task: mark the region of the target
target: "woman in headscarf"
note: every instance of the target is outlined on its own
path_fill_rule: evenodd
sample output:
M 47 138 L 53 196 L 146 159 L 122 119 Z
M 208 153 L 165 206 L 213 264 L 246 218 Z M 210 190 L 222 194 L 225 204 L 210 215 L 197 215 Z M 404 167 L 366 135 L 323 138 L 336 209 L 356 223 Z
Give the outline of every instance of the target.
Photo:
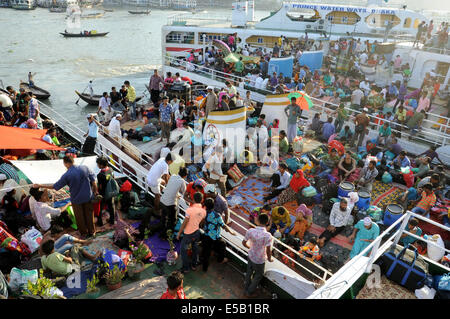
M 296 194 L 302 190 L 305 187 L 311 186 L 307 179 L 304 176 L 304 172 L 300 169 L 298 169 L 294 175 L 293 175 L 288 188 L 285 189 L 279 196 L 277 203 L 277 205 L 282 205 L 285 203 L 295 200 L 296 196 Z

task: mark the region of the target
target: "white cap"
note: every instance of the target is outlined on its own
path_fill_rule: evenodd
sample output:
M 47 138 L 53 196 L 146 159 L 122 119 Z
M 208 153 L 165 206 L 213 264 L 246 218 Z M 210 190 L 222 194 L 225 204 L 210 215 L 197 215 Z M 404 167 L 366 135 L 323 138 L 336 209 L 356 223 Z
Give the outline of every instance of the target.
M 370 217 L 365 217 L 363 220 L 364 226 L 368 226 L 372 224 L 372 221 Z
M 368 108 L 363 108 L 363 111 L 368 112 L 369 111 Z
M 5 180 L 7 180 L 7 176 L 4 174 L 0 174 L 0 181 Z
M 204 189 L 205 194 L 212 193 L 216 193 L 216 186 L 213 184 L 207 184 Z
M 215 89 L 211 86 L 208 86 L 207 89 L 208 90 L 212 90 Z

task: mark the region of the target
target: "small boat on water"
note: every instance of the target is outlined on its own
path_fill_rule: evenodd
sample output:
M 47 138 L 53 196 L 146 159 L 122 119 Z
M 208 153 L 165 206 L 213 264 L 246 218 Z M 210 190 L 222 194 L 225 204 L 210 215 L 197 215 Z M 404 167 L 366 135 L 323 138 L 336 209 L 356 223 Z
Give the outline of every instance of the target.
M 99 104 L 99 102 L 102 97 L 102 95 L 96 95 L 94 94 L 91 98 L 91 95 L 87 93 L 81 93 L 76 90 L 75 89 L 75 93 L 84 101 L 90 105 L 93 105 L 98 106 Z M 141 97 L 136 97 L 136 102 L 140 101 L 143 98 Z
M 104 9 L 105 12 L 114 12 L 114 9 Z
M 49 10 L 49 12 L 56 13 L 62 13 L 66 11 L 67 10 L 61 7 L 50 7 Z
M 133 10 L 131 11 L 127 11 L 131 14 L 138 15 L 143 14 L 147 15 L 151 13 L 151 10 Z
M 87 33 L 71 33 L 65 32 L 63 33 L 61 32 L 59 33 L 65 37 L 101 37 L 105 36 L 110 32 L 98 33 L 97 32 L 91 33 L 93 32 Z
M 25 90 L 25 92 L 31 92 L 35 95 L 38 100 L 44 100 L 49 98 L 51 94 L 50 93 L 50 92 L 46 90 L 36 86 L 33 86 L 31 89 L 28 83 L 21 81 L 20 84 L 20 88 L 26 89 Z
M 93 13 L 81 14 L 80 18 L 84 19 L 93 18 L 99 18 L 103 16 L 105 14 L 100 12 L 101 13 Z
M 11 0 L 10 3 L 10 4 L 13 9 L 20 10 L 32 10 L 36 9 L 36 5 L 35 5 L 34 1 L 30 0 Z

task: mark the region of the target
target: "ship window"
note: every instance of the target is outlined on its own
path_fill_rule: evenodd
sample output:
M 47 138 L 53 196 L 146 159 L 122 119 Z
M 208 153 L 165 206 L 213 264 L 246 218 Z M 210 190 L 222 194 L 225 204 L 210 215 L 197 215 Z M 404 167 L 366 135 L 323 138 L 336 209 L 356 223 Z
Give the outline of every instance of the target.
M 320 15 L 318 11 L 313 9 L 296 9 L 292 8 L 286 15 L 292 21 L 310 22 L 314 22 L 321 18 Z
M 262 44 L 264 42 L 263 39 L 264 38 L 258 38 L 257 41 L 257 43 Z
M 411 18 L 406 18 L 404 22 L 404 28 L 410 28 L 411 26 Z
M 415 19 L 414 24 L 413 28 L 414 27 L 416 29 L 417 29 L 419 24 L 420 24 L 421 20 L 419 19 Z
M 193 44 L 194 38 L 194 33 L 192 32 L 187 33 L 185 32 L 179 32 L 171 31 L 166 37 L 166 42 L 169 43 L 188 43 Z
M 343 16 L 342 18 L 342 22 L 345 23 L 349 22 L 348 21 L 348 17 L 347 16 Z
M 327 17 L 328 21 L 332 22 L 333 20 L 333 15 L 330 15 Z

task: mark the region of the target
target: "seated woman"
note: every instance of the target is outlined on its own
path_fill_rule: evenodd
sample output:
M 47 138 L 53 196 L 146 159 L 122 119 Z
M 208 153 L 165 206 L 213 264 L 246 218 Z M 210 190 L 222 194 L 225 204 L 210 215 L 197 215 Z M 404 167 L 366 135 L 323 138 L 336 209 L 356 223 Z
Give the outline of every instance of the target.
M 6 188 L 2 190 L 6 192 L 1 201 L 0 206 L 4 211 L 2 219 L 7 225 L 14 235 L 18 234 L 19 228 L 22 227 L 28 228 L 26 227 L 34 226 L 35 224 L 31 216 L 29 218 L 24 216 L 18 208 L 21 207 L 22 203 L 26 196 L 27 195 L 23 193 L 19 203 L 15 197 L 16 189 Z
M 239 155 L 238 160 L 238 166 L 242 173 L 246 175 L 253 174 L 257 168 L 254 161 L 254 156 L 252 152 L 248 150 L 245 150 Z
M 296 211 L 297 217 L 296 215 L 296 220 L 292 229 L 289 234 L 303 240 L 303 239 L 305 232 L 309 229 L 313 222 L 312 219 L 312 210 L 308 208 L 305 204 L 301 204 L 297 209 Z
M 356 160 L 352 157 L 351 152 L 347 151 L 342 159 L 339 161 L 338 166 L 338 174 L 341 181 L 344 181 L 348 179 L 356 169 Z
M 356 224 L 352 234 L 349 237 L 350 242 L 355 242 L 350 253 L 350 259 L 353 258 L 363 251 L 372 242 L 379 236 L 380 230 L 378 225 L 372 221 L 370 217 L 366 217 L 362 220 L 361 220 Z
M 304 176 L 304 172 L 300 169 L 298 169 L 293 175 L 290 182 L 288 187 L 280 194 L 277 201 L 277 205 L 281 206 L 286 203 L 295 200 L 296 196 L 296 194 L 300 192 L 304 187 L 307 187 L 311 186 L 307 179 Z

